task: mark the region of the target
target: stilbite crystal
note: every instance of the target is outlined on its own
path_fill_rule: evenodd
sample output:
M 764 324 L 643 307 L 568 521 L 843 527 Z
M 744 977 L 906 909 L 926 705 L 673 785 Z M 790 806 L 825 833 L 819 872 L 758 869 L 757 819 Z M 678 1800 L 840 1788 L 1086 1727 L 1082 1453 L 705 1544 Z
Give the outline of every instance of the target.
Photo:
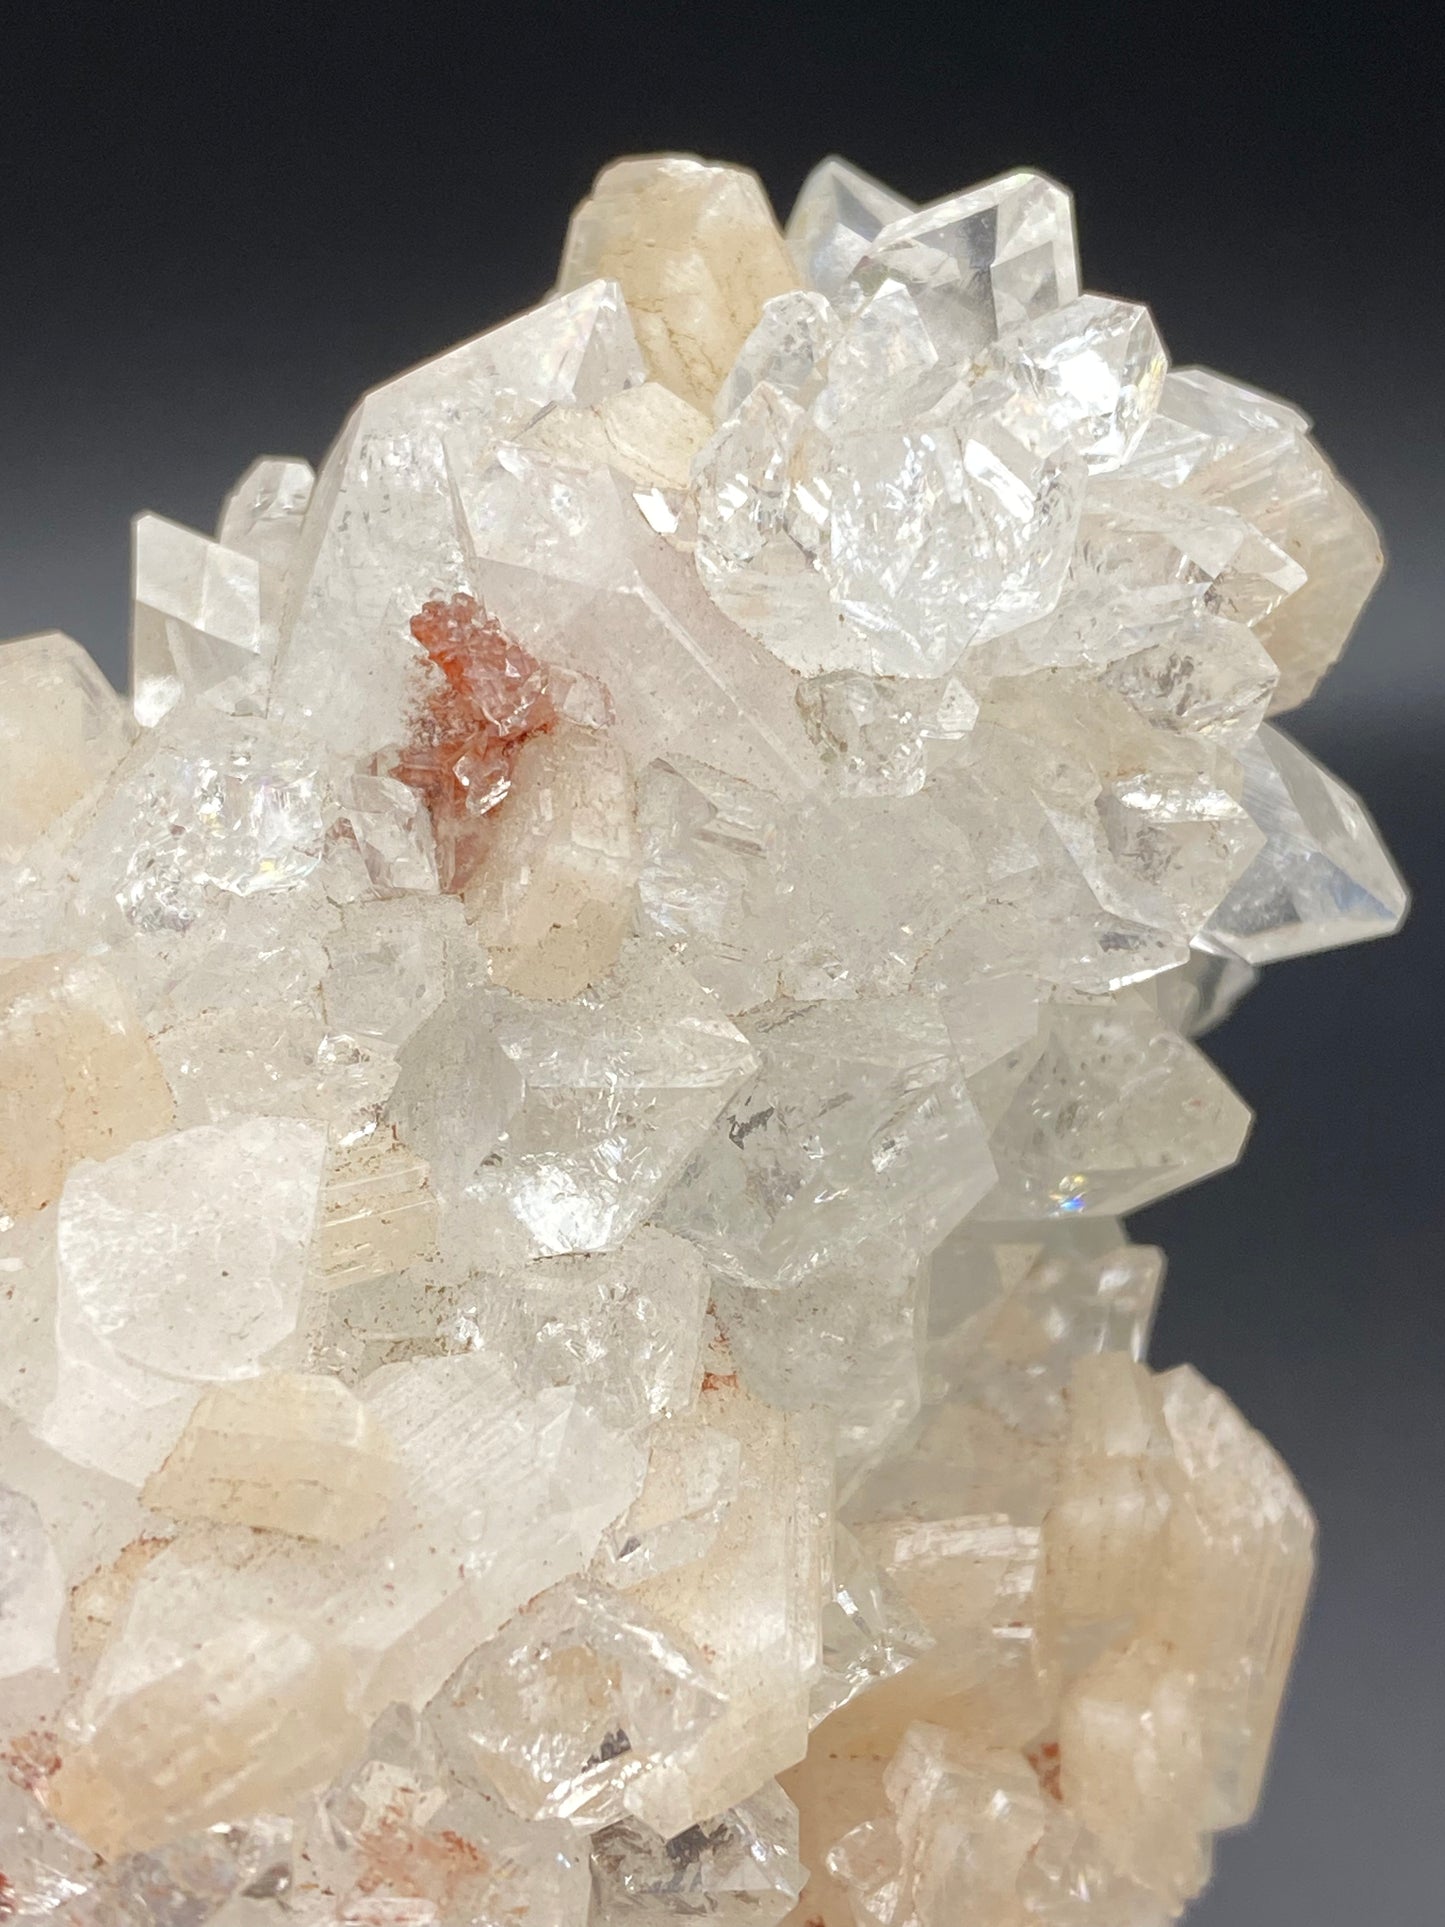
M 173 1518 L 243 1524 L 334 1544 L 345 1544 L 379 1525 L 389 1509 L 395 1482 L 394 1455 L 369 1409 L 333 1378 L 274 1373 L 208 1391 L 201 1399 L 170 1456 L 147 1483 L 143 1497 L 155 1511 Z
M 1207 1878 L 1213 1835 L 1255 1813 L 1313 1570 L 1313 1519 L 1286 1469 L 1218 1389 L 1143 1362 L 1163 1264 L 1119 1219 L 1236 1157 L 1250 1113 L 1194 1044 L 1269 962 L 1395 929 L 1406 891 L 1354 796 L 1264 718 L 1300 700 L 1338 651 L 1380 568 L 1375 534 L 1288 404 L 1168 359 L 1146 308 L 1082 289 L 1068 193 L 1025 168 L 920 209 L 836 157 L 813 170 L 785 231 L 747 170 L 666 154 L 609 166 L 572 219 L 556 296 L 363 396 L 322 465 L 265 456 L 235 484 L 212 539 L 151 514 L 136 523 L 131 706 L 57 633 L 0 645 L 0 1912 L 61 1927 L 645 1927 L 692 1916 L 741 1927 L 1167 1927 Z
M 683 398 L 706 410 L 768 299 L 795 285 L 795 273 L 760 182 L 745 169 L 710 165 L 683 155 L 615 162 L 598 176 L 591 195 L 576 211 L 565 243 L 559 285 L 564 292 L 600 277 L 616 281 L 628 305 L 650 373 Z
M 58 1198 L 67 1171 L 81 1159 L 106 1159 L 169 1128 L 174 1109 L 158 1057 L 122 987 L 100 960 L 58 954 L 0 966 L 0 1213 L 21 1214 L 39 1209 Z

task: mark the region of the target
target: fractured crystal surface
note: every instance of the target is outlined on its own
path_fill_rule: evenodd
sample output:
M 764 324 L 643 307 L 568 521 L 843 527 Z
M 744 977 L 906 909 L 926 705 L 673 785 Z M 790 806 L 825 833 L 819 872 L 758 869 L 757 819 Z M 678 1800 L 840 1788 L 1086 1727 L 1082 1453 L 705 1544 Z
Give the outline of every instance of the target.
M 1219 1389 L 1144 1361 L 1164 1263 L 1120 1219 L 1237 1157 L 1250 1115 L 1195 1043 L 1270 962 L 1394 930 L 1407 893 L 1362 805 L 1274 726 L 1337 655 L 1381 567 L 1377 537 L 1292 406 L 1200 369 L 1173 369 L 1147 308 L 1082 287 L 1068 192 L 1026 167 L 920 208 L 836 156 L 812 171 L 783 231 L 755 174 L 715 161 L 661 154 L 607 166 L 572 219 L 555 296 L 364 395 L 321 465 L 267 455 L 226 496 L 213 538 L 149 513 L 135 523 L 130 702 L 59 633 L 0 644 L 0 1917 L 72 1927 L 646 1927 L 697 1916 L 743 1927 L 1167 1927 L 1207 1879 L 1214 1835 L 1256 1812 L 1313 1569 L 1313 1517 L 1284 1466 Z

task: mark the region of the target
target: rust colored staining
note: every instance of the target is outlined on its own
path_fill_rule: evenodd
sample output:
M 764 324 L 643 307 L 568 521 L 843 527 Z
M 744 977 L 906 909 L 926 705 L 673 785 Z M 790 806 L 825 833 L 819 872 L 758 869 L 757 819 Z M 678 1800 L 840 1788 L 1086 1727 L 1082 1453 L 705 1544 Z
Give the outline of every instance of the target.
M 720 1373 L 713 1371 L 706 1371 L 703 1375 L 700 1388 L 703 1393 L 716 1392 L 726 1389 L 737 1390 L 739 1385 L 738 1372 Z
M 507 795 L 518 751 L 529 737 L 550 729 L 557 719 L 546 668 L 510 637 L 473 596 L 461 594 L 430 600 L 410 621 L 410 632 L 441 676 L 429 676 L 408 740 L 391 771 L 427 804 L 434 825 L 443 887 L 459 893 L 465 888 L 485 853 L 490 815 Z
M 70 1592 L 70 1621 L 73 1649 L 79 1657 L 94 1657 L 109 1639 L 142 1572 L 152 1559 L 168 1547 L 171 1540 L 157 1535 L 143 1535 L 129 1542 L 110 1564 L 73 1585 Z
M 1027 1751 L 1026 1756 L 1037 1777 L 1042 1791 L 1050 1798 L 1057 1802 L 1062 1802 L 1060 1748 L 1057 1741 L 1049 1741 Z
M 61 1764 L 57 1735 L 52 1731 L 42 1729 L 14 1737 L 0 1751 L 0 1765 L 17 1785 L 29 1793 L 38 1793 L 47 1781 L 58 1772 Z
M 489 1878 L 492 1872 L 492 1860 L 474 1843 L 449 1828 L 433 1834 L 417 1830 L 398 1802 L 393 1802 L 364 1836 L 365 1863 L 357 1883 L 357 1892 L 366 1895 L 380 1893 L 429 1899 L 443 1915 L 475 1912 L 468 1895 L 474 1883 Z

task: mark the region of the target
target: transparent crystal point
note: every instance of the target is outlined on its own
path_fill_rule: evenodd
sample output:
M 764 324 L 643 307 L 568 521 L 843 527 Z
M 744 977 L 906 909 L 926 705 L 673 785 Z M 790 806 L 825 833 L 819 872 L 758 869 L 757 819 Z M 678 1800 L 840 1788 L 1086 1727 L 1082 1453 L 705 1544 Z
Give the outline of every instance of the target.
M 134 524 L 130 679 L 137 720 L 149 727 L 184 699 L 199 699 L 235 714 L 263 713 L 276 635 L 262 617 L 262 566 L 255 556 L 232 549 L 157 515 L 141 515 Z
M 287 620 L 271 703 L 272 712 L 317 735 L 338 752 L 367 754 L 404 740 L 421 669 L 405 624 L 430 596 L 468 586 L 456 518 L 446 480 L 443 440 L 458 429 L 492 444 L 555 401 L 593 402 L 642 380 L 643 369 L 623 302 L 614 284 L 593 281 L 390 381 L 362 398 L 318 475 L 291 567 Z
M 524 1093 L 503 1145 L 472 1180 L 471 1192 L 521 1227 L 536 1254 L 608 1250 L 650 1215 L 678 1171 L 708 1135 L 728 1097 L 756 1063 L 751 1045 L 695 980 L 658 945 L 634 939 L 625 944 L 615 969 L 596 986 L 567 1003 L 533 1004 L 496 992 L 492 1012 L 500 1047 Z
M 1048 314 L 1034 318 L 993 344 L 984 366 L 1013 390 L 1004 417 L 1020 439 L 1043 454 L 1069 448 L 1095 473 L 1122 466 L 1145 431 L 1161 395 L 1167 369 L 1165 352 L 1147 308 L 1087 293 Z
M 884 1575 L 866 1558 L 853 1535 L 840 1523 L 835 1530 L 832 1596 L 825 1601 L 822 1619 L 822 1665 L 812 1693 L 812 1719 L 816 1724 L 879 1683 L 893 1677 L 927 1653 L 933 1645 L 932 1635 Z
M 225 499 L 215 535 L 221 547 L 253 556 L 261 566 L 261 606 L 263 623 L 273 635 L 279 628 L 284 609 L 288 573 L 316 478 L 309 463 L 296 458 L 265 457 L 253 462 Z
M 1266 726 L 1242 755 L 1245 771 L 1244 805 L 1266 837 L 1265 846 L 1210 918 L 1206 934 L 1252 965 L 1391 934 L 1403 921 L 1409 902 L 1407 889 L 1362 804 L 1347 787 L 1282 732 Z
M 839 667 L 865 667 L 875 675 L 938 676 L 953 668 L 970 644 L 1008 631 L 1049 612 L 1061 593 L 1082 503 L 1079 472 L 1071 459 L 1037 455 L 1020 443 L 988 409 L 915 426 L 862 432 L 840 440 L 830 472 L 831 515 L 828 546 L 821 561 L 837 610 L 848 618 L 859 638 L 840 661 L 837 641 L 791 659 L 804 674 Z
M 802 288 L 773 298 L 766 303 L 755 327 L 743 345 L 713 405 L 718 423 L 734 415 L 747 396 L 762 383 L 803 406 L 812 400 L 823 382 L 829 354 L 841 331 L 840 323 L 823 294 Z
M 927 1279 L 928 1342 L 924 1368 L 926 1397 L 962 1397 L 989 1407 L 1023 1433 L 1056 1434 L 1065 1421 L 1065 1393 L 1076 1359 L 1104 1352 L 1143 1357 L 1163 1274 L 1163 1254 L 1156 1247 L 1129 1245 L 1116 1220 L 1066 1217 L 1049 1223 L 964 1224 L 932 1254 Z
M 696 1396 L 708 1279 L 700 1254 L 687 1242 L 653 1226 L 642 1226 L 611 1252 L 541 1259 L 507 1276 L 485 1294 L 474 1320 L 478 1336 L 513 1359 L 520 1376 L 537 1385 L 574 1385 L 608 1423 L 625 1430 L 690 1408 Z
M 588 1911 L 588 1875 L 585 1845 L 565 1823 L 520 1821 L 494 1790 L 460 1782 L 450 1771 L 427 1725 L 410 1708 L 389 1707 L 370 1730 L 364 1756 L 304 1811 L 295 1874 L 283 1919 L 295 1912 L 305 1920 L 400 1923 L 400 1927 L 465 1927 L 468 1922 L 536 1918 L 564 1927 L 585 1927 Z
M 1055 182 L 1030 170 L 1019 170 L 890 221 L 872 239 L 851 274 L 858 286 L 870 293 L 886 278 L 898 280 L 914 295 L 939 355 L 948 362 L 964 362 L 1004 332 L 1073 301 L 1080 293 L 1071 196 Z
M 980 1218 L 1069 1216 L 1078 1213 L 1121 1215 L 1230 1165 L 1240 1153 L 1251 1122 L 1249 1109 L 1197 1050 L 1179 1037 L 1137 993 L 1123 993 L 1110 1004 L 1048 1006 L 1036 1038 L 974 1082 L 1001 1180 L 978 1210 Z
M 1167 379 L 1158 412 L 1130 467 L 1238 515 L 1295 561 L 1303 579 L 1289 599 L 1259 622 L 1259 636 L 1281 670 L 1272 708 L 1283 712 L 1303 702 L 1338 657 L 1385 566 L 1379 536 L 1366 513 L 1308 437 L 1309 421 L 1291 406 L 1204 369 L 1176 369 Z
M 818 164 L 808 176 L 798 194 L 786 226 L 787 243 L 803 283 L 831 298 L 845 294 L 854 267 L 883 227 L 914 212 L 913 205 L 842 158 L 832 156 Z
M 145 734 L 118 769 L 75 853 L 81 870 L 77 908 L 114 932 L 181 933 L 215 912 L 218 898 L 288 890 L 312 874 L 322 862 L 326 833 L 324 814 L 325 786 L 319 760 L 311 750 L 254 718 L 215 718 L 201 706 L 181 705 Z

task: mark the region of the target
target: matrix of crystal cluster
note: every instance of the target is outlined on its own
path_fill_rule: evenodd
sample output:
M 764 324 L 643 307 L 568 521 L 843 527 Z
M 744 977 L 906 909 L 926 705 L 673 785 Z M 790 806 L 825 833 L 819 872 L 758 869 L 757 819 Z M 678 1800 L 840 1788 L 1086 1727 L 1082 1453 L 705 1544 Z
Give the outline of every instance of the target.
M 132 703 L 54 632 L 0 646 L 0 1914 L 79 1927 L 633 1927 L 698 1915 L 745 1927 L 1164 1927 L 1207 1880 L 1212 1835 L 1254 1814 L 1312 1574 L 1313 1518 L 1286 1469 L 1220 1390 L 1143 1362 L 1163 1265 L 1119 1220 L 1239 1155 L 1250 1113 L 1195 1045 L 1270 961 L 1392 931 L 1406 893 L 1361 805 L 1275 725 L 1338 654 L 1380 568 L 1376 537 L 1292 407 L 1203 370 L 1173 369 L 1147 308 L 1083 290 L 1067 192 L 1025 169 L 919 209 L 838 159 L 811 175 L 784 232 L 747 171 L 671 155 L 615 163 L 575 213 L 551 300 L 364 396 L 323 464 L 263 458 L 227 497 L 214 539 L 149 514 L 135 524 Z

